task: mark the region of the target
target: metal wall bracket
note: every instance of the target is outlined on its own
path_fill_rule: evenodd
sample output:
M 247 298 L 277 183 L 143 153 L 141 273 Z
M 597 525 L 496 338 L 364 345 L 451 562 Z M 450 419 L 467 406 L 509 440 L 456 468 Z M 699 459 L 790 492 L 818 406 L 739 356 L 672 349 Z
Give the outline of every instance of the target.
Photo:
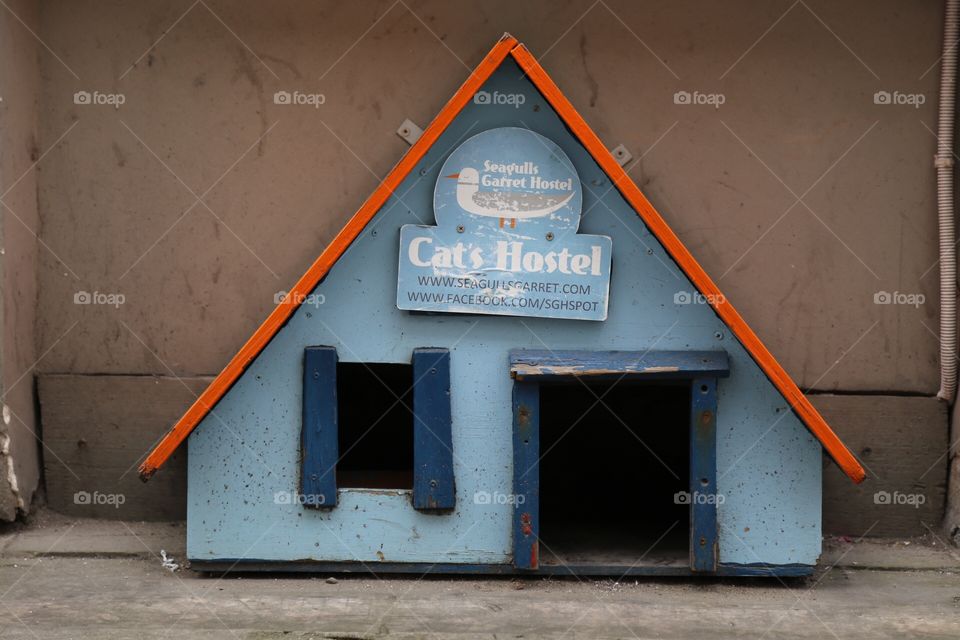
M 409 144 L 412 145 L 420 138 L 423 133 L 423 130 L 409 119 L 405 119 L 398 129 L 397 134 Z
M 621 144 L 610 151 L 610 152 L 617 161 L 621 167 L 630 162 L 633 158 L 632 154 L 628 150 L 623 144 Z

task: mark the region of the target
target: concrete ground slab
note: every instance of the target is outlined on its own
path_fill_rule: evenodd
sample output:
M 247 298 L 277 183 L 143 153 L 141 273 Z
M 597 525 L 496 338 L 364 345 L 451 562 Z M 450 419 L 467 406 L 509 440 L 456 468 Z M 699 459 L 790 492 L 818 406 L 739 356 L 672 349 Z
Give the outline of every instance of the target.
M 908 541 L 828 539 L 820 573 L 809 580 L 632 580 L 471 578 L 269 575 L 212 576 L 164 567 L 158 552 L 162 549 L 182 563 L 184 530 L 179 523 L 133 523 L 72 519 L 46 512 L 32 524 L 0 536 L 0 614 L 7 622 L 0 626 L 1 638 L 225 638 L 254 640 L 324 638 L 687 638 L 708 636 L 712 638 L 960 638 L 960 555 L 934 538 Z
M 340 578 L 329 584 L 325 577 L 233 577 L 222 579 L 165 570 L 158 560 L 139 557 L 115 558 L 47 557 L 11 558 L 0 559 L 0 584 L 7 585 L 0 609 L 8 618 L 3 638 L 180 638 L 246 639 L 313 638 L 691 638 L 708 636 L 712 638 L 955 638 L 960 637 L 960 574 L 952 571 L 886 571 L 833 569 L 818 582 L 645 580 L 617 583 L 606 580 L 416 579 Z
M 48 511 L 43 512 L 33 519 L 30 526 L 0 536 L 0 551 L 5 555 L 27 555 L 40 556 L 73 555 L 97 557 L 110 556 L 156 556 L 163 550 L 180 558 L 184 557 L 186 528 L 184 522 L 137 522 L 111 521 L 66 517 Z
M 858 540 L 851 540 L 839 538 L 825 538 L 820 562 L 821 570 L 831 567 L 858 569 L 899 570 L 951 570 L 960 571 L 960 550 L 946 543 L 944 538 L 932 532 L 927 537 L 903 540 L 869 538 Z

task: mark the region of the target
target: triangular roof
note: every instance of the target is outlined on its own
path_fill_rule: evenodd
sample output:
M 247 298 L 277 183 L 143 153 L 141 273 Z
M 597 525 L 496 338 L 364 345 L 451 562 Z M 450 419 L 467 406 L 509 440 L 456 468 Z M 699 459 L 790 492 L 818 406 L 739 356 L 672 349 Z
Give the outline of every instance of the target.
M 786 400 L 803 423 L 818 440 L 842 470 L 856 483 L 865 479 L 864 469 L 718 288 L 612 155 L 525 46 L 506 33 L 489 52 L 414 144 L 295 285 L 240 350 L 145 459 L 139 470 L 142 479 L 147 480 L 158 470 L 227 392 L 326 275 L 405 178 L 491 75 L 508 56 L 512 57 L 574 135 L 611 180 L 613 184 L 723 321 Z

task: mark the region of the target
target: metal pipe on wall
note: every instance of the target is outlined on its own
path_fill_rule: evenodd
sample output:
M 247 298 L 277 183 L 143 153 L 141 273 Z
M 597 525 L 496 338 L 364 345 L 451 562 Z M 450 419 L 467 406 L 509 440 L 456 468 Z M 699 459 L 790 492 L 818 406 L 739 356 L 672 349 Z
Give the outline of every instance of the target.
M 936 156 L 939 239 L 940 273 L 940 352 L 941 384 L 937 397 L 952 404 L 957 388 L 957 299 L 953 164 L 954 119 L 957 63 L 958 11 L 960 0 L 947 0 L 942 58 L 938 126 L 938 147 Z

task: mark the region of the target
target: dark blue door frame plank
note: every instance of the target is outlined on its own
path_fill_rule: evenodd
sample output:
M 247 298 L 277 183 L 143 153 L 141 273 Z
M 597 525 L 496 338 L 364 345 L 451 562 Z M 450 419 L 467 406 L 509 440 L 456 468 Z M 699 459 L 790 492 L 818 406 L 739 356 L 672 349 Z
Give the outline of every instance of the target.
M 414 467 L 413 500 L 414 508 L 424 511 L 448 511 L 455 508 L 455 484 L 452 447 L 452 420 L 450 398 L 450 359 L 449 350 L 436 348 L 420 348 L 414 350 L 412 359 L 414 384 L 413 410 L 414 414 Z
M 716 479 L 716 439 L 717 383 L 716 377 L 694 378 L 691 382 L 690 465 L 690 554 L 691 570 L 700 573 L 711 573 L 717 571 L 718 559 L 717 492 Z
M 535 571 L 539 566 L 539 458 L 540 454 L 539 431 L 540 396 L 538 382 L 517 382 L 513 386 L 514 510 L 514 568 Z
M 304 352 L 301 442 L 301 493 L 300 502 L 307 508 L 334 508 L 337 502 L 336 464 L 339 456 L 338 449 L 336 374 L 338 358 L 335 348 L 326 346 L 306 347 Z

